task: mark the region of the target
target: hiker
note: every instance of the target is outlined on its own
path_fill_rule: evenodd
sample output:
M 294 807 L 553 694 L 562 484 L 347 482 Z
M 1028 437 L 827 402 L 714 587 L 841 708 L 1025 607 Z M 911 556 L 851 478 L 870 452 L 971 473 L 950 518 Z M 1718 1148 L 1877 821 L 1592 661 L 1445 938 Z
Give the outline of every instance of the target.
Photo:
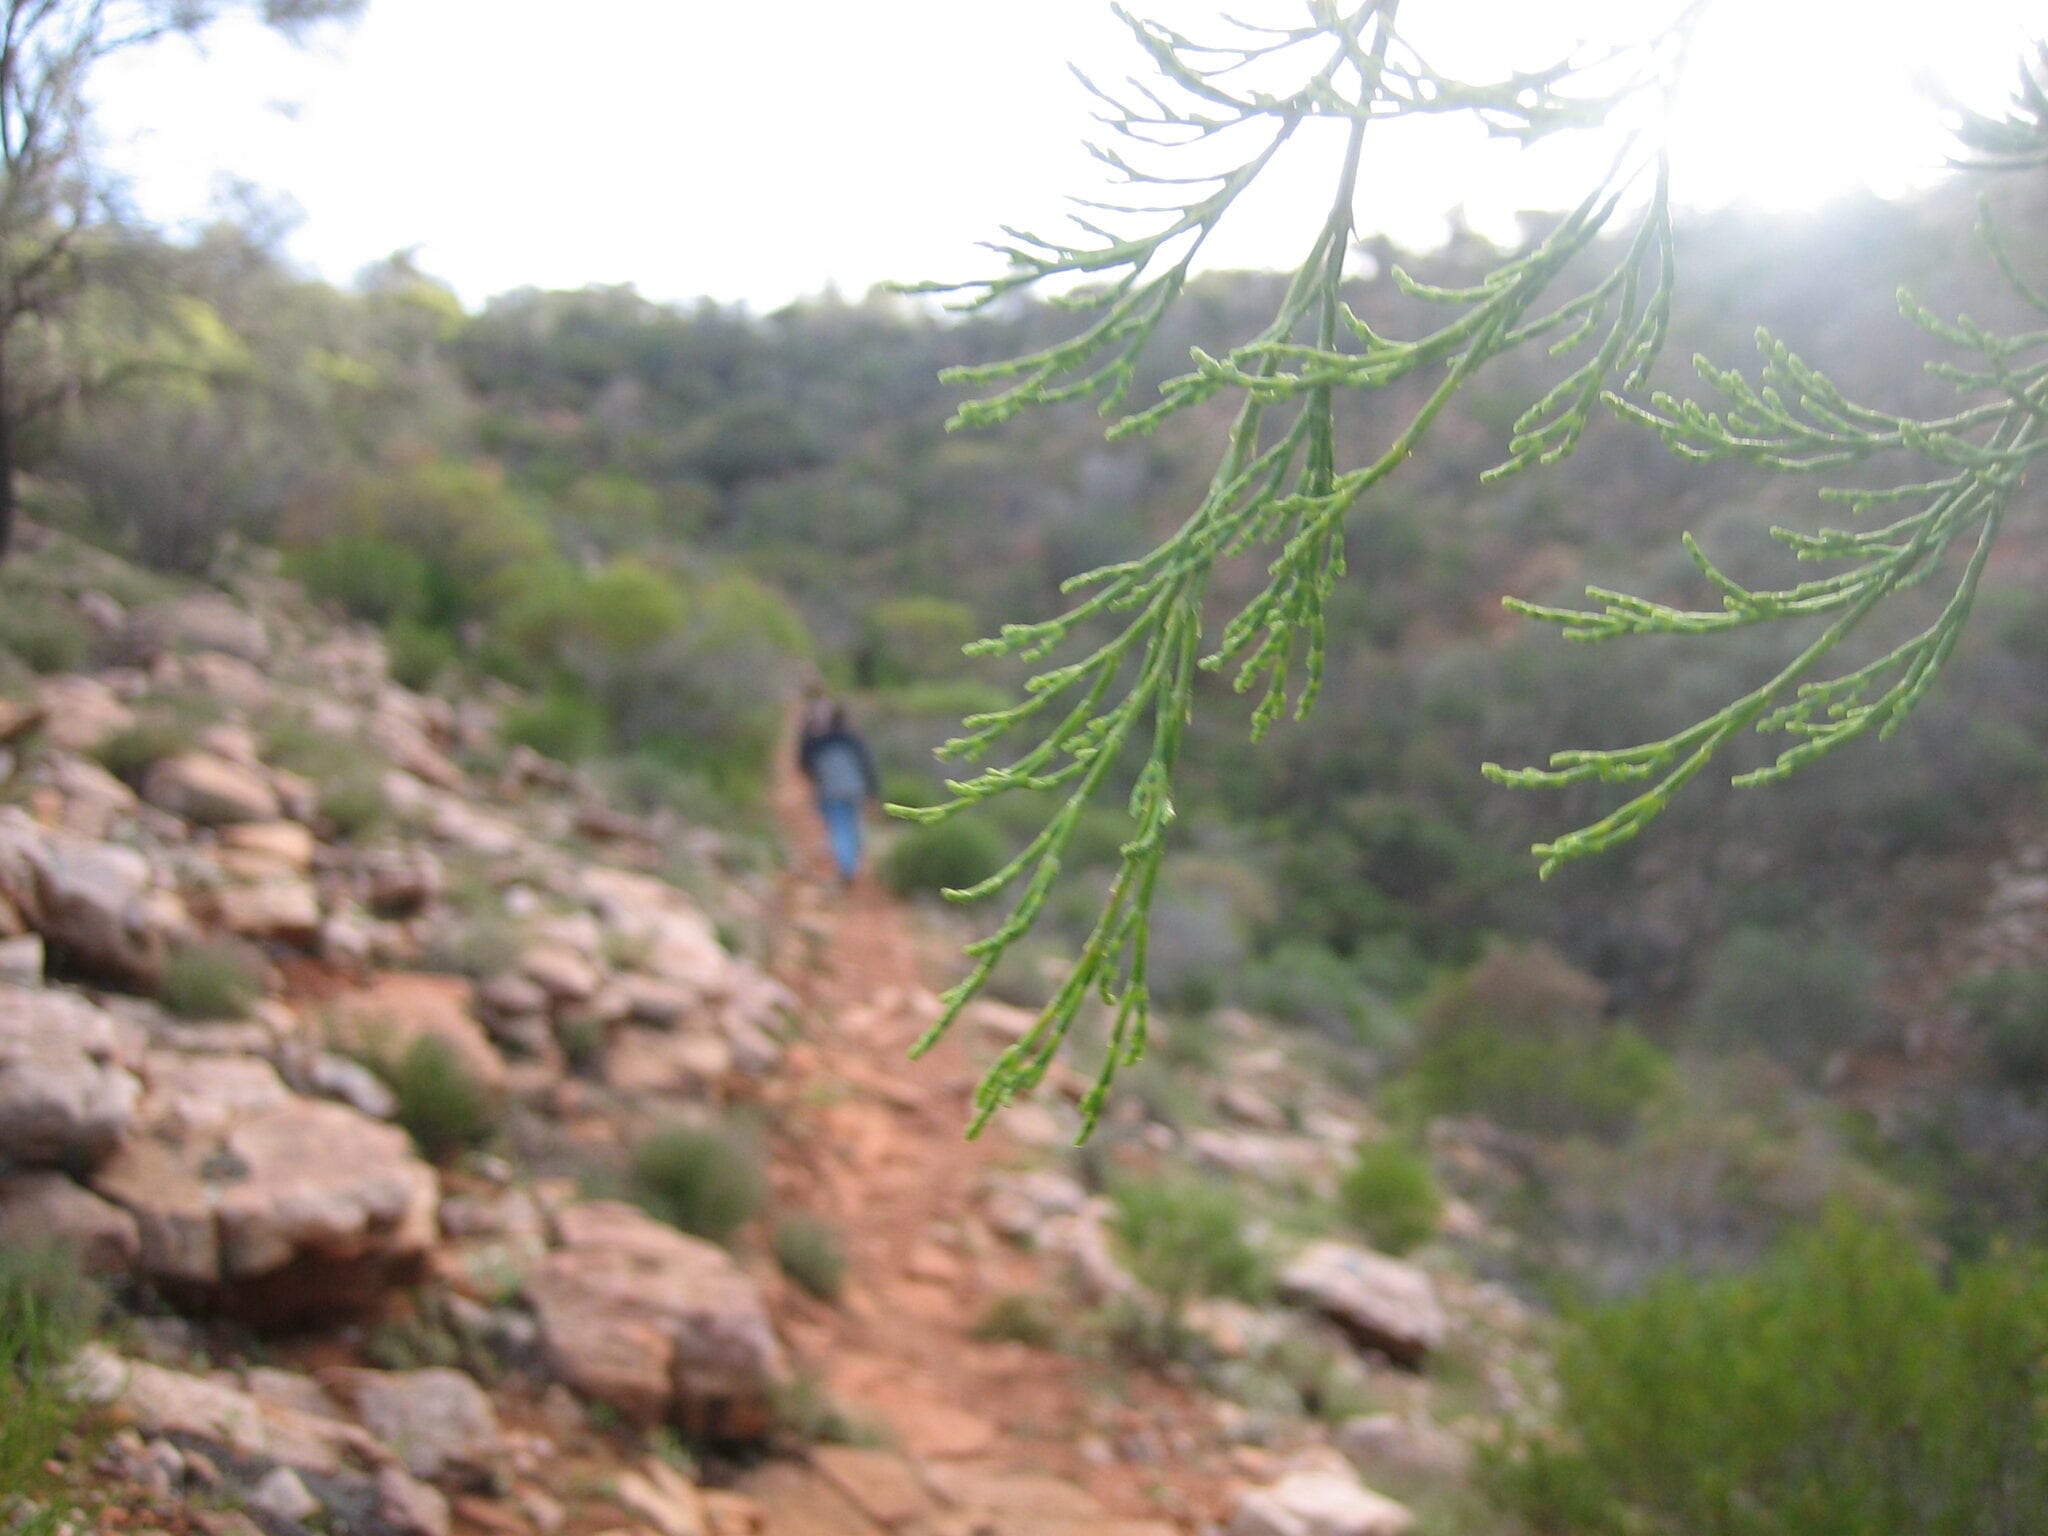
M 812 783 L 842 886 L 853 884 L 861 861 L 863 802 L 880 794 L 867 744 L 850 725 L 844 707 L 828 698 L 817 698 L 808 707 L 798 751 L 799 766 Z

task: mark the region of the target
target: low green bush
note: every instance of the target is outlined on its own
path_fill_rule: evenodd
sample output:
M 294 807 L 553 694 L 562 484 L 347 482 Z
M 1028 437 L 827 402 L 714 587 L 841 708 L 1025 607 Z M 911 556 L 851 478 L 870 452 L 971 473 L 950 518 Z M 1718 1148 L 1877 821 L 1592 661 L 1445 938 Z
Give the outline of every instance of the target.
M 1395 1095 L 1423 1114 L 1480 1114 L 1505 1127 L 1538 1135 L 1621 1136 L 1670 1079 L 1667 1055 L 1630 1027 L 1604 1023 L 1605 989 L 1545 946 L 1494 945 L 1470 969 L 1441 986 L 1421 1013 L 1419 1046 Z
M 1986 1066 L 1997 1081 L 2029 1092 L 2048 1087 L 2048 968 L 2016 968 L 2006 967 L 1966 977 L 1955 986 L 1954 997 L 1982 1033 Z
M 287 557 L 286 572 L 300 581 L 312 596 L 333 602 L 353 616 L 379 624 L 418 619 L 427 609 L 430 597 L 428 562 L 419 553 L 383 538 L 369 535 L 341 534 Z
M 385 823 L 390 813 L 389 801 L 384 789 L 382 767 L 374 763 L 365 762 L 347 766 L 322 785 L 318 802 L 318 813 L 336 839 L 353 841 L 373 832 Z
M 241 942 L 217 939 L 173 948 L 166 960 L 156 993 L 158 1002 L 171 1014 L 186 1019 L 240 1018 L 263 993 L 263 968 L 260 958 Z
M 1242 1204 L 1231 1187 L 1191 1176 L 1126 1180 L 1113 1185 L 1110 1228 L 1134 1275 L 1162 1299 L 1171 1315 L 1196 1296 L 1211 1295 L 1257 1300 L 1269 1283 L 1265 1258 L 1247 1239 Z
M 790 1215 L 778 1220 L 772 1232 L 771 1245 L 779 1267 L 791 1280 L 812 1297 L 828 1303 L 837 1303 L 843 1290 L 848 1260 L 837 1229 L 813 1216 Z
M 723 1244 L 760 1212 L 768 1195 L 761 1151 L 752 1135 L 725 1126 L 678 1126 L 653 1133 L 633 1149 L 629 1179 L 634 1199 L 651 1214 L 685 1232 Z
M 1443 1197 L 1426 1158 L 1395 1139 L 1363 1143 L 1338 1186 L 1340 1215 L 1374 1247 L 1397 1256 L 1408 1252 L 1434 1235 L 1443 1210 Z
M 505 710 L 500 735 L 510 745 L 524 745 L 545 756 L 564 762 L 574 762 L 603 753 L 611 735 L 603 707 L 590 697 L 558 687 L 538 697 Z
M 1480 1114 L 1509 1129 L 1540 1135 L 1622 1136 L 1671 1079 L 1669 1056 L 1625 1024 L 1587 1038 L 1517 1033 L 1510 1027 L 1471 1026 L 1424 1041 L 1402 1086 L 1425 1114 Z
M 0 1512 L 0 1524 L 13 1536 L 50 1536 L 73 1528 L 71 1504 L 53 1459 L 83 1421 L 84 1407 L 67 1389 L 63 1366 L 90 1335 L 102 1308 L 98 1290 L 80 1274 L 75 1259 L 64 1249 L 13 1243 L 0 1248 Z
M 495 1138 L 502 1113 L 494 1095 L 472 1075 L 452 1046 L 437 1037 L 421 1035 L 393 1062 L 378 1065 L 397 1099 L 397 1120 L 431 1161 L 442 1164 L 467 1151 L 479 1149 Z
M 133 788 L 139 788 L 149 770 L 155 763 L 191 749 L 196 744 L 197 732 L 183 721 L 159 715 L 146 715 L 103 738 L 93 749 L 93 755 L 108 772 Z
M 1004 864 L 1006 856 L 999 835 L 978 820 L 959 817 L 936 825 L 912 827 L 901 834 L 889 849 L 881 864 L 881 877 L 892 891 L 905 896 L 969 887 L 988 877 Z
M 1558 1357 L 1559 1424 L 1491 1467 L 1495 1494 L 1540 1536 L 1992 1536 L 2036 1529 L 2048 1502 L 2048 1442 L 2040 1435 L 2041 1404 L 2048 1399 L 2048 1268 L 2038 1256 L 2007 1255 L 1961 1269 L 1946 1285 L 1906 1229 L 1836 1211 L 1751 1274 L 1705 1282 L 1673 1275 L 1637 1298 L 1586 1314 Z
M 9 652 L 32 671 L 44 675 L 78 670 L 88 660 L 93 633 L 71 604 L 48 592 L 11 590 L 0 594 L 0 651 Z
M 972 1337 L 983 1341 L 1020 1343 L 1034 1348 L 1049 1349 L 1057 1344 L 1061 1332 L 1055 1308 L 1043 1297 L 1027 1293 L 1006 1293 L 995 1298 L 971 1331 Z
M 401 619 L 389 624 L 384 633 L 390 674 L 399 684 L 416 691 L 426 691 L 461 661 L 461 651 L 454 637 L 448 631 L 411 619 Z
M 1863 945 L 1842 935 L 1749 927 L 1732 931 L 1713 958 L 1694 1009 L 1695 1026 L 1708 1043 L 1722 1049 L 1757 1047 L 1808 1073 L 1816 1073 L 1834 1053 L 1869 1041 L 1881 1022 L 1875 991 L 1880 968 L 1876 957 Z

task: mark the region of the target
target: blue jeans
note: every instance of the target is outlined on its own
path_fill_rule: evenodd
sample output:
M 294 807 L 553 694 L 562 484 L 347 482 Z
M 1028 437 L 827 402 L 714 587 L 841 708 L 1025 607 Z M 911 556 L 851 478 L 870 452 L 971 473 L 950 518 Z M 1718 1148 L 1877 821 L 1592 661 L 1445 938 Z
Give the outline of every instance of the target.
M 832 854 L 841 878 L 850 882 L 858 872 L 862 849 L 861 800 L 836 798 L 820 798 L 819 807 L 825 821 Z

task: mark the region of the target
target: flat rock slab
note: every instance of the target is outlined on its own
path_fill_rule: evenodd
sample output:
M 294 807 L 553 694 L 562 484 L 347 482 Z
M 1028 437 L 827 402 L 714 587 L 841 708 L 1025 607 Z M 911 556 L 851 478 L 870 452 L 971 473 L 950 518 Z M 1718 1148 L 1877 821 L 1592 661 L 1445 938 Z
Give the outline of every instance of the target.
M 141 1235 L 141 1269 L 153 1279 L 259 1321 L 281 1322 L 363 1309 L 420 1268 L 437 1234 L 438 1177 L 414 1154 L 406 1134 L 339 1104 L 287 1096 L 272 1106 L 221 1114 L 216 1103 L 165 1107 L 148 1118 L 152 1129 L 131 1139 L 95 1174 L 94 1189 L 135 1216 Z

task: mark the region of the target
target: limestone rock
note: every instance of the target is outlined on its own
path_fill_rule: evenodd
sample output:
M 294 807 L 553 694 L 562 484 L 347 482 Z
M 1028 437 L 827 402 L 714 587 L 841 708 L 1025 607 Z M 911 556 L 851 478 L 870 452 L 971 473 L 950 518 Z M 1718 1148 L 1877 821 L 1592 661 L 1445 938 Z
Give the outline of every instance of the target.
M 0 892 L 35 932 L 79 970 L 145 991 L 153 990 L 162 970 L 170 938 L 182 928 L 182 914 L 171 899 L 156 889 L 150 861 L 135 850 L 39 826 L 17 808 L 0 808 Z
M 215 1379 L 198 1377 L 118 1356 L 96 1343 L 83 1350 L 74 1372 L 82 1396 L 111 1408 L 113 1417 L 151 1436 L 168 1436 L 212 1445 L 265 1466 L 283 1466 L 322 1477 L 333 1476 L 351 1461 L 370 1461 L 380 1448 L 357 1427 L 311 1416 L 260 1399 L 238 1387 Z
M 98 1274 L 125 1274 L 139 1257 L 140 1241 L 134 1217 L 87 1191 L 60 1173 L 34 1171 L 0 1179 L 0 1252 L 53 1243 L 75 1252 L 86 1271 Z
M 450 1480 L 466 1487 L 487 1487 L 507 1451 L 493 1404 L 473 1379 L 459 1370 L 432 1368 L 401 1373 L 346 1369 L 329 1370 L 320 1374 L 320 1383 L 352 1406 L 361 1422 L 373 1435 L 396 1451 L 411 1475 L 430 1481 Z
M 300 877 L 280 876 L 249 884 L 230 885 L 215 893 L 215 903 L 220 922 L 231 932 L 246 938 L 275 940 L 310 948 L 318 938 L 323 920 L 318 895 L 312 883 Z
M 377 1478 L 378 1512 L 382 1520 L 400 1536 L 449 1536 L 452 1528 L 451 1512 L 447 1499 L 435 1489 L 396 1466 L 389 1466 L 380 1471 Z
M 601 986 L 603 977 L 589 959 L 567 944 L 549 941 L 530 946 L 521 957 L 518 966 L 520 973 L 543 989 L 550 997 L 560 1002 L 579 1003 L 591 998 Z
M 638 1471 L 621 1472 L 615 1479 L 617 1501 L 652 1527 L 661 1536 L 709 1536 L 709 1525 L 700 1494 L 695 1486 L 658 1458 L 647 1458 Z
M 94 1177 L 97 1191 L 133 1214 L 140 1227 L 143 1271 L 169 1287 L 205 1294 L 226 1308 L 272 1322 L 361 1308 L 420 1267 L 435 1237 L 438 1179 L 413 1153 L 406 1134 L 340 1105 L 291 1097 L 265 1107 L 224 1106 L 217 1097 L 162 1103 L 156 1086 L 143 1112 L 149 1130 L 129 1140 Z
M 142 785 L 143 798 L 157 807 L 201 826 L 221 826 L 230 824 L 271 822 L 280 818 L 282 810 L 278 796 L 262 774 L 252 768 L 211 753 L 191 750 L 153 763 Z
M 1282 1269 L 1276 1289 L 1284 1300 L 1316 1310 L 1338 1324 L 1363 1345 L 1381 1351 L 1396 1362 L 1413 1366 L 1442 1344 L 1446 1322 L 1429 1277 L 1417 1267 L 1353 1245 L 1327 1241 L 1313 1244 Z
M 312 833 L 302 824 L 292 821 L 239 823 L 225 828 L 221 836 L 222 847 L 263 861 L 263 871 L 267 873 L 305 874 L 311 871 L 318 845 Z
M 620 1093 L 669 1095 L 701 1099 L 713 1096 L 734 1065 L 733 1052 L 722 1037 L 695 1031 L 673 1034 L 629 1026 L 612 1033 L 605 1048 L 602 1073 L 607 1086 Z
M 38 934 L 21 934 L 0 939 L 0 984 L 18 987 L 35 988 L 40 986 L 44 978 L 46 955 L 44 942 Z
M 134 713 L 105 683 L 90 677 L 67 675 L 45 679 L 38 687 L 38 702 L 44 713 L 44 741 L 66 752 L 89 753 L 108 737 L 136 723 Z
M 132 1125 L 142 1086 L 132 1070 L 142 1055 L 140 1032 L 74 993 L 0 985 L 0 1165 L 92 1165 L 108 1155 Z
M 760 1438 L 770 1428 L 772 1395 L 787 1371 L 756 1286 L 721 1248 L 675 1231 L 620 1203 L 592 1202 L 568 1207 L 557 1215 L 561 1246 L 542 1261 L 527 1286 L 551 1367 L 571 1386 L 644 1426 L 667 1418 L 689 1434 L 733 1442 Z
M 1310 1470 L 1290 1473 L 1272 1485 L 1247 1492 L 1240 1501 L 1227 1528 L 1227 1536 L 1402 1536 L 1413 1527 L 1414 1518 L 1405 1507 L 1368 1489 L 1352 1478 L 1334 1471 Z

